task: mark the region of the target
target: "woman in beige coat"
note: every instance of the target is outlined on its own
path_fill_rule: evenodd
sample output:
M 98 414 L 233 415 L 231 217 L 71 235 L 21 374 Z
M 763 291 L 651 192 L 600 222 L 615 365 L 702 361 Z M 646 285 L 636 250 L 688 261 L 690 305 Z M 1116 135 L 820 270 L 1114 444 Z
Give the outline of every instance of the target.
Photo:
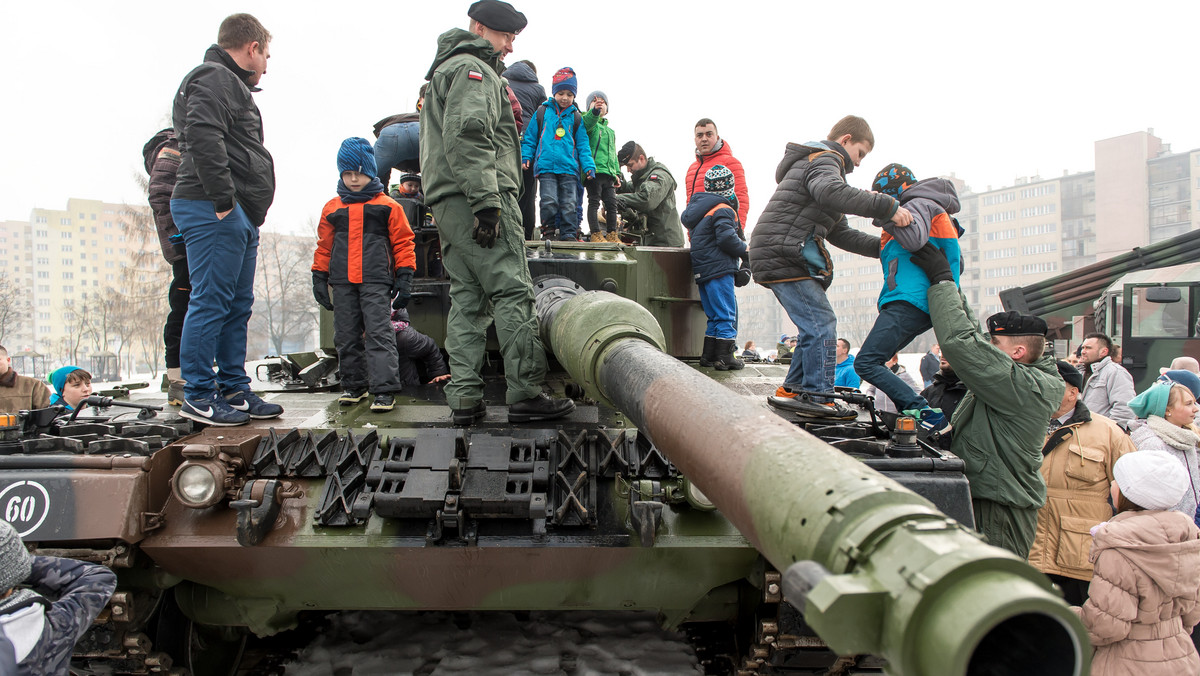
M 1113 497 L 1119 512 L 1113 519 L 1096 527 L 1091 557 L 1095 568 L 1088 601 L 1075 609 L 1088 630 L 1090 640 L 1096 648 L 1091 670 L 1092 676 L 1174 676 L 1200 674 L 1200 658 L 1188 635 L 1200 619 L 1200 531 L 1189 516 L 1168 509 L 1178 503 L 1191 482 L 1180 461 L 1165 452 L 1140 451 L 1124 455 L 1115 463 Z

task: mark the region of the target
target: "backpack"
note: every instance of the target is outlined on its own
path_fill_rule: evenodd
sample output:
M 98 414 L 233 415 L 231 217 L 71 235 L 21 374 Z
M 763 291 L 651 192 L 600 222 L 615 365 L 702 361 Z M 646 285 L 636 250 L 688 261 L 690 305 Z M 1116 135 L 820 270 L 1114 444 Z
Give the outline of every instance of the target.
M 537 132 L 536 136 L 539 144 L 541 143 L 544 115 L 541 110 L 548 107 L 550 102 L 545 102 L 539 106 L 535 114 Z M 582 121 L 582 115 L 579 110 L 575 107 L 573 118 L 573 122 L 571 132 L 573 139 Z

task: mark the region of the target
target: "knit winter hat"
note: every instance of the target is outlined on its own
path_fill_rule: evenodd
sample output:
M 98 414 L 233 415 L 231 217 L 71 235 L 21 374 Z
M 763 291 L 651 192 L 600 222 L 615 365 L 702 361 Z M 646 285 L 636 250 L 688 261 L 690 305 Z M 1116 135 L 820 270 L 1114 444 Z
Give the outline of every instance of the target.
M 1147 389 L 1129 401 L 1129 406 L 1138 418 L 1145 419 L 1152 415 L 1164 417 L 1169 397 L 1170 390 L 1175 384 L 1163 381 L 1154 383 Z
M 731 170 L 723 165 L 718 164 L 710 168 L 704 175 L 704 192 L 709 193 L 716 194 L 730 200 L 735 199 L 735 178 Z
M 872 184 L 873 190 L 898 199 L 903 191 L 916 182 L 915 177 L 909 168 L 897 163 L 891 163 L 878 172 Z
M 555 73 L 552 79 L 552 95 L 564 90 L 568 90 L 573 94 L 577 95 L 578 91 L 576 73 L 571 67 L 563 67 Z
M 1169 381 L 1183 385 L 1192 392 L 1194 397 L 1200 399 L 1200 377 L 1191 371 L 1179 369 L 1181 370 L 1168 370 L 1159 377 L 1158 382 L 1165 382 Z
M 67 365 L 54 370 L 47 376 L 47 380 L 57 393 L 62 393 L 66 383 L 67 377 L 72 373 L 76 371 L 83 371 L 83 369 L 74 365 Z M 88 378 L 92 377 L 88 373 Z
M 343 141 L 338 152 L 337 163 L 339 175 L 347 171 L 355 171 L 373 177 L 377 176 L 377 167 L 372 146 L 367 139 L 359 137 L 352 137 Z
M 587 109 L 591 109 L 596 98 L 601 98 L 610 109 L 611 105 L 608 95 L 599 89 L 588 94 L 585 101 Z
M 31 571 L 31 558 L 21 539 L 14 528 L 6 521 L 0 520 L 0 593 L 11 589 L 28 578 Z
M 1190 480 L 1187 469 L 1177 458 L 1167 452 L 1143 450 L 1125 454 L 1114 464 L 1113 475 L 1121 494 L 1136 504 L 1148 510 L 1167 510 L 1178 504 L 1188 489 Z

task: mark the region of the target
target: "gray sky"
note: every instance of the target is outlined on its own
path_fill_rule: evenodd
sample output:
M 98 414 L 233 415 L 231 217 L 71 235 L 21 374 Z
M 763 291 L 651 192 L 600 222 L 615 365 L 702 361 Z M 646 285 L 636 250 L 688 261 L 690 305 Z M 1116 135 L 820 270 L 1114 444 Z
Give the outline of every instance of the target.
M 954 172 L 976 190 L 1012 184 L 1015 177 L 1091 170 L 1095 140 L 1151 128 L 1178 152 L 1200 146 L 1193 32 L 1200 23 L 1200 2 L 1150 0 L 1134 4 L 1055 2 L 717 2 L 515 0 L 530 20 L 508 60 L 531 59 L 548 90 L 552 72 L 567 64 L 578 72 L 581 98 L 594 89 L 607 91 L 618 144 L 635 139 L 681 180 L 693 158 L 692 126 L 699 117 L 712 117 L 747 171 L 753 222 L 774 189 L 774 171 L 786 142 L 823 138 L 835 120 L 850 112 L 868 119 L 878 144 L 849 182 L 866 188 L 875 171 L 893 160 L 909 165 L 919 177 Z M 386 115 L 412 110 L 442 31 L 466 25 L 467 0 L 358 3 L 71 1 L 0 4 L 7 56 L 0 64 L 5 103 L 0 145 L 0 219 L 27 220 L 33 207 L 64 209 L 68 196 L 139 204 L 143 199 L 133 177 L 142 171 L 141 146 L 167 120 L 175 86 L 201 59 L 224 15 L 239 11 L 253 12 L 273 33 L 272 58 L 256 98 L 263 113 L 267 147 L 275 157 L 278 188 L 266 227 L 300 233 L 335 193 L 337 145 L 348 136 L 372 137 L 371 124 Z

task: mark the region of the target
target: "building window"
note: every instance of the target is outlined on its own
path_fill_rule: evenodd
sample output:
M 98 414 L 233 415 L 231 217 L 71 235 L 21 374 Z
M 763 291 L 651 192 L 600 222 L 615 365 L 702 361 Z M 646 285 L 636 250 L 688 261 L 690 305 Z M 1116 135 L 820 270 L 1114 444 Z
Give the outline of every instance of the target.
M 1045 243 L 1026 246 L 1022 247 L 1022 255 L 1035 255 L 1057 251 L 1057 243 L 1051 242 L 1049 243 Z
M 1052 233 L 1056 232 L 1056 224 L 1054 223 L 1045 224 L 1036 226 L 1028 226 L 1021 228 L 1021 236 L 1031 236 Z
M 1022 274 L 1037 274 L 1057 271 L 1058 267 L 1057 262 L 1049 262 L 1047 263 L 1043 263 L 1027 264 L 1022 266 Z

